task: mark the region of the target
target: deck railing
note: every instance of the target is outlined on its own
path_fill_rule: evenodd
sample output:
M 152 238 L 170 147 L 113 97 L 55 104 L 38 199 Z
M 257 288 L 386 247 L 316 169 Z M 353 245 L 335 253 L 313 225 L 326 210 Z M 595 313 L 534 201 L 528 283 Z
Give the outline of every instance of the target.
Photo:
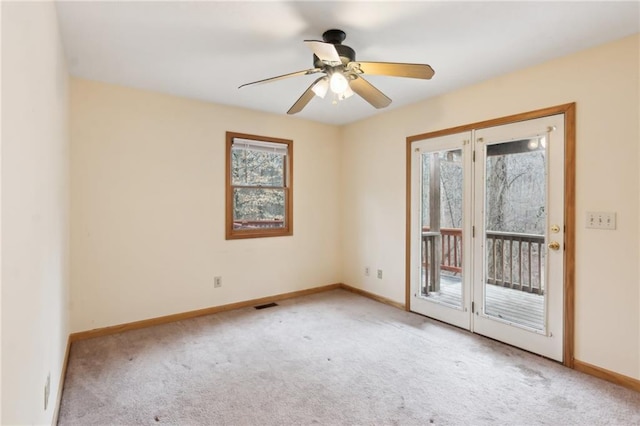
M 235 220 L 233 223 L 234 229 L 239 229 L 272 228 L 281 228 L 285 225 L 283 220 Z
M 436 242 L 436 238 L 440 236 L 440 243 L 441 247 L 440 256 L 440 269 L 458 274 L 462 272 L 462 230 L 455 228 L 441 228 L 439 232 L 430 232 L 430 227 L 423 227 L 422 240 L 422 261 L 426 271 L 425 278 L 424 289 L 425 293 L 431 291 L 437 291 L 439 288 L 439 283 L 436 277 L 436 271 L 428 266 L 437 262 L 437 254 L 434 249 Z
M 462 273 L 462 230 L 457 228 L 441 228 L 439 233 L 433 233 L 429 232 L 429 227 L 423 227 L 423 244 L 428 242 L 432 245 L 437 235 L 441 235 L 441 251 L 442 255 L 441 262 L 441 269 L 456 273 Z
M 543 267 L 544 239 L 543 235 L 489 231 L 486 233 L 487 271 L 487 282 L 505 287 L 512 288 L 532 293 L 543 294 L 544 290 Z
M 487 270 L 487 283 L 534 293 L 544 294 L 543 268 L 543 253 L 544 235 L 487 231 L 486 236 Z M 456 273 L 462 273 L 462 230 L 458 228 L 443 228 L 438 232 L 431 232 L 429 227 L 424 227 L 422 234 L 422 261 L 426 271 L 424 284 L 427 291 L 433 291 L 438 289 L 438 285 L 435 272 L 428 266 L 436 263 L 437 255 L 435 249 L 436 239 L 440 237 L 441 250 L 440 255 L 440 270 Z

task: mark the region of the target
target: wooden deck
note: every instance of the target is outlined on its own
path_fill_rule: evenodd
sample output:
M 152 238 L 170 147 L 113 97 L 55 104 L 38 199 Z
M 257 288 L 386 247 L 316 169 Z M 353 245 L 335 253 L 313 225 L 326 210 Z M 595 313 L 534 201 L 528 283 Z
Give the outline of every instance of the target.
M 491 316 L 539 330 L 544 330 L 544 296 L 532 293 L 502 287 L 490 284 L 486 284 L 486 299 L 485 314 Z M 439 292 L 430 292 L 427 298 L 442 303 L 458 307 L 462 306 L 461 295 L 461 278 L 442 274 Z

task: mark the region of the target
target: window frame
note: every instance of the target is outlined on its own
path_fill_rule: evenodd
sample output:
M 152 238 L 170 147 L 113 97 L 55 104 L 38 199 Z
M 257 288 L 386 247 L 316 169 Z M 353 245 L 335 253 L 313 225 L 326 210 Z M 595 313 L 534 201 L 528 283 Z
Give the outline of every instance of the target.
M 225 210 L 226 214 L 225 223 L 225 240 L 239 239 L 289 236 L 293 235 L 293 140 L 270 137 L 227 131 L 226 136 L 225 169 Z M 284 157 L 284 195 L 284 227 L 278 228 L 234 229 L 234 204 L 233 195 L 235 187 L 247 188 L 247 185 L 233 185 L 231 174 L 232 148 L 235 139 L 243 139 L 252 141 L 285 144 L 287 145 L 287 153 Z M 259 185 L 254 188 L 260 188 Z

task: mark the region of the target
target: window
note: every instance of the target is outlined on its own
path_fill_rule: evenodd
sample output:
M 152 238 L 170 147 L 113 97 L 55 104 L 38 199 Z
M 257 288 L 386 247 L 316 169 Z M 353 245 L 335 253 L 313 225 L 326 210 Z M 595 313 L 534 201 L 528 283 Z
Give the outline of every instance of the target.
M 292 221 L 293 217 L 292 170 L 292 156 L 293 142 L 289 140 L 227 132 L 226 137 L 226 239 L 253 238 L 292 235 L 293 231 Z

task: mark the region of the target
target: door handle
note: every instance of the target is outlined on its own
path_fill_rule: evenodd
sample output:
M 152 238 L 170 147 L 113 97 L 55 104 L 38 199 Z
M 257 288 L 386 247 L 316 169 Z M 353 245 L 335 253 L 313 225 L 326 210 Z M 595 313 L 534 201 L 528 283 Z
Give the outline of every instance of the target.
M 556 251 L 560 249 L 560 243 L 556 241 L 549 243 L 548 246 L 550 249 Z

